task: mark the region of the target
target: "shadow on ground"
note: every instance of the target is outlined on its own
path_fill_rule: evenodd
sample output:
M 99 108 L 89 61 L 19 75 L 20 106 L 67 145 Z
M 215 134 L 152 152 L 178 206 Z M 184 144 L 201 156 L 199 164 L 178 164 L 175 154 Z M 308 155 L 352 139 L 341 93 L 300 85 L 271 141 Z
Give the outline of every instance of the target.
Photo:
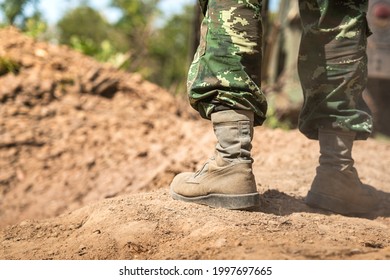
M 331 215 L 335 213 L 325 210 L 312 208 L 305 204 L 304 197 L 296 196 L 289 195 L 283 192 L 273 189 L 263 192 L 260 205 L 255 211 L 257 211 L 280 216 L 286 216 L 294 213 L 301 212 L 322 214 L 327 215 Z M 377 190 L 377 195 L 382 199 L 378 207 L 374 212 L 363 215 L 357 216 L 361 218 L 374 219 L 380 217 L 390 217 L 390 193 L 385 192 L 383 191 Z

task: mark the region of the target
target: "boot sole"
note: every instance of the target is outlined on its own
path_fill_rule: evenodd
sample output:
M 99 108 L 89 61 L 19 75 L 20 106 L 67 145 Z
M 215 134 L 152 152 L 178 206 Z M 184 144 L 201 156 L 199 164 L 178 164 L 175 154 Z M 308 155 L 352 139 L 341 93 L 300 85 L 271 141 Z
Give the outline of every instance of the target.
M 376 209 L 364 209 L 364 206 L 348 203 L 344 200 L 335 197 L 317 193 L 309 191 L 305 200 L 305 203 L 309 206 L 326 210 L 330 211 L 344 215 L 352 216 L 361 215 L 367 214 L 371 212 Z
M 260 203 L 260 196 L 258 193 L 242 194 L 233 195 L 221 194 L 210 194 L 205 196 L 189 197 L 183 196 L 176 193 L 172 190 L 169 191 L 173 199 L 180 200 L 186 202 L 196 203 L 198 204 L 207 205 L 214 208 L 223 208 L 233 210 L 246 210 L 258 207 Z

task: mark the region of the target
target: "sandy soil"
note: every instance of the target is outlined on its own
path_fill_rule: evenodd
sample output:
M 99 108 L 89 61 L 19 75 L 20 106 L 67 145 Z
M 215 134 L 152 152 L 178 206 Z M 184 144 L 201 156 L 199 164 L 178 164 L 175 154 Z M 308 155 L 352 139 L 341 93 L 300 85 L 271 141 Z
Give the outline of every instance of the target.
M 256 128 L 253 144 L 254 168 L 258 189 L 262 196 L 261 205 L 253 211 L 232 211 L 176 201 L 169 197 L 169 184 L 174 175 L 182 171 L 196 170 L 213 151 L 215 137 L 208 122 L 197 117 L 186 102 L 143 80 L 139 76 L 115 71 L 107 66 L 99 64 L 66 48 L 37 42 L 22 36 L 15 29 L 0 30 L 0 55 L 19 65 L 18 72 L 0 75 L 0 259 L 390 259 L 390 141 L 377 139 L 355 142 L 354 158 L 362 180 L 382 191 L 383 201 L 381 209 L 365 217 L 347 217 L 307 207 L 303 201 L 315 172 L 318 155 L 318 142 L 308 140 L 297 131 L 272 130 L 264 127 Z

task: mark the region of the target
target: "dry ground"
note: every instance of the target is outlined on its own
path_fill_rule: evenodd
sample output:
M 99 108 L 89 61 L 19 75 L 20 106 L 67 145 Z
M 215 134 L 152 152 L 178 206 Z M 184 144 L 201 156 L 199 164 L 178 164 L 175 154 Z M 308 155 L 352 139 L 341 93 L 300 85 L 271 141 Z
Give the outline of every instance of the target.
M 261 204 L 255 211 L 231 211 L 175 201 L 169 197 L 169 184 L 175 174 L 187 170 L 196 170 L 212 152 L 215 140 L 210 124 L 194 115 L 185 102 L 134 75 L 114 71 L 66 48 L 35 42 L 20 35 L 15 29 L 0 30 L 0 55 L 14 62 L 19 68 L 16 74 L 8 73 L 0 77 L 0 259 L 390 259 L 390 142 L 376 139 L 355 143 L 354 158 L 362 180 L 382 191 L 384 201 L 381 210 L 363 218 L 343 216 L 307 207 L 303 201 L 314 174 L 318 156 L 318 143 L 306 139 L 297 131 L 270 130 L 264 127 L 256 128 L 253 151 L 255 174 L 259 191 L 262 195 Z

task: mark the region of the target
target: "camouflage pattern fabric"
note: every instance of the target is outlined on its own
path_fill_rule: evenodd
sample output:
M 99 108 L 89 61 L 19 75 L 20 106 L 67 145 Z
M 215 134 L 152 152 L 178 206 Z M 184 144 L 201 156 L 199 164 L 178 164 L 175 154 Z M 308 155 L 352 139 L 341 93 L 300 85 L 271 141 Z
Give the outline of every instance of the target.
M 357 132 L 356 139 L 366 139 L 372 131 L 372 117 L 358 106 L 364 102 L 361 97 L 367 81 L 367 58 L 366 54 L 367 38 L 369 31 L 366 19 L 366 14 L 368 2 L 363 0 L 317 1 L 299 0 L 300 15 L 303 26 L 303 34 L 298 61 L 298 69 L 304 96 L 304 104 L 300 115 L 299 126 L 301 132 L 310 138 L 317 139 L 318 127 L 331 128 Z
M 363 103 L 361 95 L 366 83 L 367 70 L 366 45 L 366 38 L 369 32 L 366 21 L 367 0 L 358 1 L 348 0 L 299 0 L 300 12 L 304 29 L 298 61 L 300 78 L 304 94 L 304 102 L 299 121 L 299 128 L 308 138 L 318 139 L 318 127 L 357 131 L 357 139 L 366 139 L 371 132 L 372 120 L 368 113 L 358 107 Z M 209 119 L 212 112 L 229 108 L 249 110 L 255 112 L 255 125 L 261 125 L 265 119 L 267 108 L 267 101 L 260 88 L 262 47 L 261 0 L 199 0 L 205 16 L 202 23 L 200 44 L 188 73 L 188 92 L 191 106 L 199 112 L 202 117 Z
M 265 97 L 260 88 L 261 45 L 262 41 L 261 8 L 259 1 L 253 0 L 209 0 L 205 17 L 202 23 L 200 44 L 188 73 L 188 84 L 190 103 L 203 117 L 209 119 L 212 112 L 220 106 L 238 109 L 251 110 L 256 113 L 255 123 L 259 125 L 264 121 L 267 104 Z

